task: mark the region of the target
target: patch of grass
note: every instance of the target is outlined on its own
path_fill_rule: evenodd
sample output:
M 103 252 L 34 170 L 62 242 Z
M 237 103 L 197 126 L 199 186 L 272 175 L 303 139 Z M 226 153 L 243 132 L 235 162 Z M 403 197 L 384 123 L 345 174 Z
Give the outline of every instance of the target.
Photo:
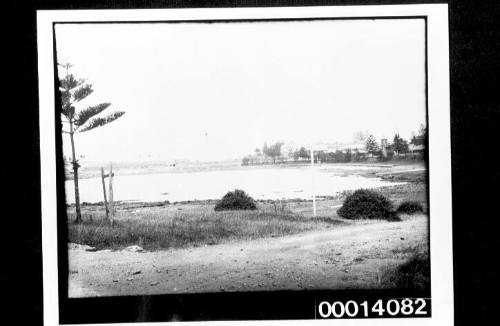
M 409 183 L 407 184 L 399 185 L 382 187 L 377 189 L 377 193 L 378 192 L 390 199 L 395 205 L 397 207 L 402 203 L 406 201 L 418 202 L 422 207 L 424 212 L 428 210 L 427 195 L 427 185 L 423 183 Z
M 153 250 L 194 246 L 210 245 L 238 239 L 254 239 L 266 237 L 287 235 L 315 229 L 323 229 L 329 226 L 344 223 L 340 221 L 321 217 L 313 218 L 287 211 L 275 213 L 272 204 L 265 205 L 257 210 L 231 211 L 223 211 L 213 212 L 213 205 L 201 204 L 185 204 L 179 211 L 179 205 L 171 205 L 167 207 L 151 207 L 139 209 L 135 211 L 124 209 L 118 210 L 113 228 L 105 221 L 103 212 L 94 212 L 90 213 L 83 209 L 84 215 L 92 214 L 92 219 L 87 218 L 80 224 L 73 223 L 74 211 L 68 210 L 68 242 L 83 244 L 95 247 L 99 250 L 104 249 L 120 249 L 132 245 L 138 245 L 147 250 Z
M 384 288 L 391 288 L 417 290 L 429 290 L 430 284 L 430 261 L 427 253 L 422 253 L 414 252 L 406 262 L 395 268 L 389 269 L 385 271 L 381 278 L 381 283 Z
M 214 211 L 215 201 L 198 201 L 175 203 L 160 202 L 156 203 L 124 202 L 116 205 L 117 213 L 114 226 L 110 227 L 104 219 L 105 217 L 103 205 L 90 205 L 82 206 L 83 223 L 80 225 L 74 224 L 74 206 L 68 206 L 68 241 L 88 245 L 102 249 L 120 249 L 132 245 L 139 245 L 148 250 L 153 250 L 208 245 L 241 239 L 251 239 L 300 233 L 306 231 L 324 229 L 357 223 L 370 223 L 374 221 L 347 220 L 337 217 L 336 210 L 331 207 L 340 204 L 338 199 L 317 200 L 317 218 L 312 215 L 312 202 L 306 200 L 266 201 L 258 201 L 258 208 L 254 210 L 228 211 Z M 397 204 L 407 200 L 419 201 L 426 209 L 426 184 L 406 184 L 382 188 L 377 191 Z
M 421 171 L 401 172 L 396 171 L 393 173 L 386 174 L 379 176 L 384 180 L 389 181 L 402 182 L 423 183 L 427 182 L 427 172 L 425 171 Z

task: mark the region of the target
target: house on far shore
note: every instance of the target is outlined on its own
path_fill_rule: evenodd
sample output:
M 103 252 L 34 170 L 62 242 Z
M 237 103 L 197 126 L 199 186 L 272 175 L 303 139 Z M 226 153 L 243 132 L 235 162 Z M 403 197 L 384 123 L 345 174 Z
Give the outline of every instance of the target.
M 408 148 L 410 152 L 415 154 L 422 153 L 425 151 L 425 146 L 422 144 L 417 145 L 413 144 L 409 144 Z
M 367 153 L 366 151 L 366 147 L 364 143 L 339 143 L 341 142 L 329 143 L 321 142 L 314 145 L 314 150 L 317 151 L 322 151 L 326 153 L 334 153 L 338 151 L 345 153 L 348 151 L 362 153 Z

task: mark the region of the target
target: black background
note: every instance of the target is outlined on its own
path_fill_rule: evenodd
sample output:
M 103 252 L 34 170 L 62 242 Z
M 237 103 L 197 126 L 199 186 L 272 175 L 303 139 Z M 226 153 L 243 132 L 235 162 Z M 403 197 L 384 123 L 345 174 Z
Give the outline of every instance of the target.
M 500 119 L 499 82 L 500 30 L 496 23 L 500 18 L 500 4 L 496 1 L 449 1 L 452 159 L 455 308 L 456 325 L 483 324 L 492 317 L 495 305 L 486 295 L 496 287 L 494 275 L 499 240 L 495 233 L 500 199 L 498 162 L 495 157 L 500 148 Z M 0 276 L 1 296 L 8 303 L 0 306 L 2 321 L 9 319 L 16 320 L 16 324 L 41 325 L 43 308 L 42 295 L 40 164 L 38 134 L 38 93 L 36 39 L 36 9 L 164 8 L 282 6 L 440 3 L 436 1 L 211 1 L 109 1 L 12 1 L 3 6 L 3 31 L 2 36 L 3 70 L 8 70 L 3 76 L 1 111 L 2 149 L 2 208 L 0 228 L 3 232 L 1 250 Z M 258 304 L 250 298 L 241 304 L 249 305 Z M 142 300 L 142 308 L 148 307 L 148 300 Z M 137 319 L 147 318 L 136 311 Z M 88 314 L 99 311 L 97 307 Z

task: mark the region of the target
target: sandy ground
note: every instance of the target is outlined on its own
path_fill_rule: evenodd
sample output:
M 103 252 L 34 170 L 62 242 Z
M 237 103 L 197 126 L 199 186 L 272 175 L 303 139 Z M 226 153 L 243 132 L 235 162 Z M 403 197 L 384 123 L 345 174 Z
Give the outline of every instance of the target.
M 150 252 L 103 251 L 89 252 L 79 249 L 69 250 L 69 297 L 105 296 L 232 291 L 256 291 L 316 289 L 379 288 L 381 275 L 385 269 L 403 263 L 408 257 L 407 247 L 422 246 L 426 249 L 428 230 L 428 216 L 419 215 L 405 218 L 402 222 L 370 221 L 358 221 L 346 226 L 333 226 L 329 229 L 276 238 L 270 238 L 193 248 Z

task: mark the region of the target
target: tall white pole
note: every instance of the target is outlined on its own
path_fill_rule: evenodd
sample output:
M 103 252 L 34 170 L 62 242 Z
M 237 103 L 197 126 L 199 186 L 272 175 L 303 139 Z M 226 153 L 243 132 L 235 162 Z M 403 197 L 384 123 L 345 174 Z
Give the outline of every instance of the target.
M 314 156 L 313 147 L 311 144 L 310 154 L 311 152 L 311 165 L 312 179 L 312 183 L 311 187 L 313 203 L 313 216 L 316 217 L 316 202 L 314 186 L 314 175 L 315 171 L 314 170 Z

